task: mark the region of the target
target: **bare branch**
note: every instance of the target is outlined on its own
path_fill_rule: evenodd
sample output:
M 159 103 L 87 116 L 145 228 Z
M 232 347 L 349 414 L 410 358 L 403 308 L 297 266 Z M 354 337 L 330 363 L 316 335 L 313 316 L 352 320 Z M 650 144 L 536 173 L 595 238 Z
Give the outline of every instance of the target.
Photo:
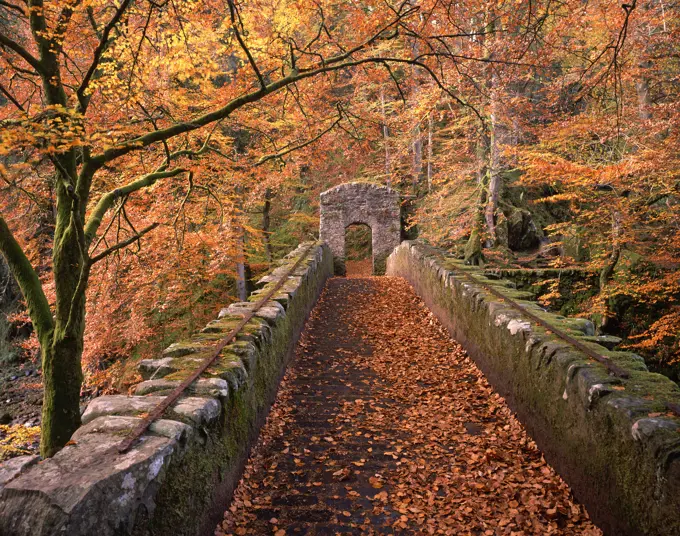
M 15 5 L 9 2 L 3 1 L 5 0 L 0 0 L 0 6 L 2 6 L 14 11 L 22 16 L 22 18 L 26 18 L 27 16 L 25 9 L 20 6 Z
M 258 79 L 260 85 L 261 91 L 264 91 L 266 87 L 266 83 L 259 69 L 238 28 L 237 24 L 243 27 L 241 19 L 233 0 L 228 0 L 229 9 L 230 9 L 231 20 L 236 38 L 238 42 L 245 54 L 251 67 L 255 73 Z
M 336 127 L 340 123 L 343 118 L 343 114 L 341 110 L 339 110 L 339 115 L 333 123 L 329 127 L 310 139 L 300 144 L 288 148 L 278 153 L 263 157 L 254 165 L 258 166 L 274 159 L 279 159 L 288 154 L 313 144 Z
M 136 234 L 112 246 L 90 259 L 90 265 L 93 265 L 97 262 L 103 259 L 112 253 L 126 247 L 131 244 L 140 240 L 143 236 L 159 226 L 159 223 L 154 223 L 143 229 Z
M 406 98 L 397 79 L 387 61 L 384 65 L 395 85 L 398 91 L 404 105 L 406 105 Z
M 194 188 L 193 177 L 193 171 L 188 174 L 189 187 L 186 194 L 183 199 L 178 210 L 176 215 L 172 222 L 172 226 L 175 227 L 179 217 L 183 210 L 188 199 Z
M 111 148 L 98 155 L 93 156 L 82 169 L 82 176 L 90 176 L 109 162 L 119 157 L 169 139 L 201 128 L 230 116 L 233 112 L 248 104 L 258 101 L 264 97 L 302 80 L 323 74 L 367 64 L 385 64 L 398 63 L 414 65 L 425 70 L 434 80 L 440 89 L 461 105 L 471 109 L 484 125 L 484 119 L 474 107 L 464 101 L 449 89 L 429 66 L 418 59 L 407 59 L 395 57 L 367 57 L 359 59 L 347 59 L 353 54 L 360 51 L 379 40 L 390 38 L 384 34 L 405 17 L 416 12 L 416 8 L 404 10 L 397 19 L 380 28 L 372 37 L 348 51 L 328 59 L 322 60 L 315 66 L 294 71 L 285 76 L 258 89 L 242 95 L 230 101 L 223 107 L 188 121 L 180 122 L 162 129 L 150 132 Z
M 111 191 L 103 195 L 93 210 L 85 226 L 85 230 L 86 244 L 91 243 L 99 227 L 104 216 L 116 199 L 152 185 L 159 180 L 174 177 L 187 171 L 184 169 L 178 168 L 169 171 L 163 170 L 158 170 L 152 173 L 146 175 L 122 187 Z
M 20 111 L 25 112 L 24 108 L 6 88 L 1 84 L 0 85 L 0 92 L 4 94 Z
M 11 50 L 17 54 L 39 73 L 44 74 L 44 69 L 38 58 L 29 53 L 26 49 L 16 42 L 0 32 L 0 46 Z

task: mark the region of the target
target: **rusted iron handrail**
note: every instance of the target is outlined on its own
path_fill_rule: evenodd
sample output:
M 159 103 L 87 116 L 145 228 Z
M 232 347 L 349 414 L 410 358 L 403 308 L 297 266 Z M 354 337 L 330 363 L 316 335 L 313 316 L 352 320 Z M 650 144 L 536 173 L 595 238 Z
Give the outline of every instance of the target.
M 629 373 L 617 365 L 612 363 L 610 359 L 603 355 L 598 353 L 580 341 L 545 321 L 490 285 L 474 277 L 465 270 L 457 270 L 462 274 L 471 282 L 482 287 L 513 307 L 524 315 L 554 334 L 559 338 L 578 349 L 589 357 L 602 364 L 614 375 L 625 379 L 630 377 Z
M 526 309 L 518 303 L 491 286 L 482 281 L 478 280 L 466 271 L 461 269 L 452 271 L 462 273 L 470 282 L 481 286 L 494 295 L 510 305 L 524 315 L 554 334 L 558 337 L 587 355 L 589 357 L 604 365 L 612 374 L 621 378 L 626 379 L 630 377 L 629 373 L 617 365 L 611 362 L 611 360 L 605 356 L 596 352 L 585 344 L 550 324 Z M 669 401 L 663 401 L 666 409 L 680 417 L 680 405 Z
M 313 243 L 307 247 L 293 265 L 280 279 L 275 286 L 262 297 L 243 317 L 239 322 L 215 347 L 212 353 L 204 359 L 197 369 L 158 404 L 130 433 L 117 447 L 119 453 L 124 453 L 128 451 L 136 440 L 140 438 L 154 421 L 160 418 L 163 414 L 184 392 L 191 384 L 197 380 L 218 357 L 222 351 L 238 334 L 249 321 L 254 317 L 256 312 L 272 298 L 283 286 L 294 273 L 310 252 L 317 244 Z

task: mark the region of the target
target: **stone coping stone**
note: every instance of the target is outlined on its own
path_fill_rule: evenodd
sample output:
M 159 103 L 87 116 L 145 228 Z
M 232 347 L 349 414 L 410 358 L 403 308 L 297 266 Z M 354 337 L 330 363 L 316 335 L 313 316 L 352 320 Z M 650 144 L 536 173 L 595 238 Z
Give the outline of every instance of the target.
M 0 464 L 0 486 L 3 486 L 18 476 L 40 460 L 40 456 L 36 455 L 26 455 L 12 458 Z
M 82 415 L 82 423 L 86 424 L 100 416 L 115 415 L 130 415 L 135 416 L 148 413 L 164 400 L 164 396 L 151 396 L 104 395 L 93 400 Z M 216 419 L 220 412 L 220 402 L 214 398 L 184 397 L 172 406 L 171 412 L 179 416 L 189 419 L 198 425 L 207 424 Z
M 71 438 L 77 443 L 83 435 L 104 433 L 114 435 L 120 435 L 121 438 L 141 423 L 142 418 L 138 417 L 115 415 L 103 415 L 93 419 L 79 428 Z M 188 440 L 194 429 L 189 425 L 182 422 L 166 419 L 160 419 L 153 422 L 149 428 L 149 433 L 161 436 L 181 442 Z
M 216 378 L 201 378 L 186 390 L 187 392 L 194 393 L 203 394 L 214 397 L 225 398 L 229 396 L 229 385 L 227 381 L 221 378 Z M 135 395 L 142 396 L 147 395 L 161 391 L 169 391 L 174 389 L 182 383 L 178 380 L 170 380 L 162 378 L 154 380 L 146 380 L 136 385 L 133 389 Z
M 176 444 L 176 440 L 158 436 L 147 437 L 126 454 L 118 454 L 115 448 L 122 438 L 114 434 L 85 434 L 75 444 L 67 446 L 51 458 L 34 465 L 4 486 L 0 495 L 0 520 L 3 535 L 22 534 L 59 534 L 78 536 L 97 534 L 123 534 L 132 530 L 130 511 L 140 503 L 147 503 L 151 508 L 154 495 L 163 479 L 162 471 Z M 77 525 L 71 523 L 75 518 Z

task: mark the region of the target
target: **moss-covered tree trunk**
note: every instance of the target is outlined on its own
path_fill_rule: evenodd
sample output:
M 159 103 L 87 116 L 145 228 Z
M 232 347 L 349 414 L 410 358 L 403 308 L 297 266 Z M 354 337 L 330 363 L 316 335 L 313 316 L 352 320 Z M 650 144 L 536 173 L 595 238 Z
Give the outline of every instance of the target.
M 464 253 L 464 263 L 471 265 L 480 265 L 484 262 L 482 238 L 484 226 L 484 209 L 486 202 L 486 187 L 485 183 L 486 169 L 484 165 L 481 171 L 480 169 L 479 186 L 480 191 L 478 204 L 475 208 L 472 219 L 471 231 L 470 236 L 466 245 Z
M 89 274 L 89 262 L 82 253 L 87 248 L 78 236 L 83 236 L 83 228 L 77 210 L 73 203 L 64 203 L 63 197 L 57 217 L 53 261 L 56 296 L 54 327 L 41 343 L 44 391 L 42 415 L 41 455 L 50 456 L 63 447 L 80 424 L 79 400 L 82 381 L 81 360 L 83 348 L 85 308 L 85 290 Z
M 465 263 L 471 265 L 480 265 L 483 261 L 484 257 L 483 257 L 481 237 L 481 230 L 483 219 L 481 212 L 478 212 L 478 216 L 476 219 L 476 223 L 473 228 L 465 248 L 464 257 Z
M 81 361 L 83 347 L 82 338 L 74 337 L 54 339 L 52 344 L 42 348 L 42 358 L 44 393 L 42 415 L 41 454 L 46 457 L 51 456 L 67 443 L 72 435 L 81 424 L 79 406 L 82 380 Z
M 466 245 L 464 253 L 464 260 L 466 264 L 475 265 L 480 265 L 484 260 L 482 238 L 484 232 L 485 218 L 485 208 L 487 204 L 487 197 L 489 174 L 488 161 L 489 163 L 490 138 L 487 125 L 482 123 L 480 131 L 481 133 L 477 143 L 476 153 L 478 162 L 477 182 L 479 194 L 477 206 L 474 209 L 471 220 L 471 229 L 470 236 Z
M 83 211 L 80 204 L 80 200 L 74 192 L 71 178 L 76 176 L 75 153 L 71 151 L 58 156 L 57 215 L 56 219 L 53 254 L 53 268 L 55 283 L 55 304 L 53 328 L 49 331 L 49 335 L 41 338 L 41 347 L 44 389 L 42 416 L 41 451 L 42 456 L 51 456 L 68 442 L 72 434 L 81 424 L 79 405 L 82 378 L 81 361 L 83 346 L 87 282 L 89 278 L 89 261 L 83 223 Z
M 49 162 L 54 166 L 50 176 L 55 178 L 55 223 L 53 255 L 54 305 L 48 302 L 37 273 L 0 214 L 0 251 L 6 259 L 26 301 L 41 347 L 45 388 L 41 448 L 43 455 L 50 456 L 64 446 L 80 423 L 79 396 L 82 378 L 81 361 L 85 321 L 86 292 L 91 266 L 108 255 L 135 242 L 159 224 L 153 224 L 131 237 L 101 251 L 89 250 L 103 220 L 117 200 L 152 186 L 158 181 L 191 172 L 179 164 L 182 160 L 196 158 L 208 150 L 209 134 L 203 148 L 197 151 L 186 149 L 183 142 L 172 152 L 167 142 L 225 119 L 238 110 L 306 79 L 354 68 L 361 62 L 386 66 L 388 61 L 374 45 L 383 38 L 381 30 L 350 54 L 340 54 L 331 61 L 323 61 L 310 68 L 288 70 L 277 78 L 274 70 L 263 77 L 253 58 L 248 54 L 258 87 L 236 97 L 217 108 L 161 128 L 155 127 L 97 152 L 79 133 L 88 131 L 81 123 L 87 123 L 89 106 L 98 104 L 92 97 L 97 90 L 93 83 L 100 75 L 102 63 L 109 60 L 104 53 L 119 33 L 117 25 L 125 23 L 130 7 L 137 4 L 131 0 L 122 0 L 114 5 L 107 23 L 97 33 L 100 40 L 85 71 L 81 71 L 79 83 L 64 85 L 60 73 L 60 61 L 67 56 L 62 48 L 76 8 L 84 8 L 79 1 L 45 5 L 44 0 L 24 0 L 27 8 L 21 17 L 30 23 L 25 31 L 16 36 L 0 31 L 3 49 L 17 54 L 31 69 L 8 67 L 42 81 L 42 94 L 34 100 L 41 113 L 26 114 L 29 122 L 44 122 L 48 129 L 54 129 L 58 142 L 36 147 L 40 162 Z M 117 160 L 152 147 L 160 148 L 164 143 L 166 158 L 155 170 L 100 195 L 85 217 L 96 173 L 103 169 L 114 169 Z M 245 50 L 241 26 L 235 23 L 236 10 L 232 10 L 232 32 Z M 389 186 L 389 153 L 386 146 L 386 177 Z M 245 264 L 239 267 L 240 280 L 245 284 Z M 352 56 L 362 51 L 369 53 L 359 61 Z M 21 44 L 29 40 L 28 27 L 33 40 L 27 49 Z M 58 136 L 62 128 L 75 136 Z M 400 11 L 393 24 L 401 23 L 403 15 Z M 391 62 L 403 64 L 403 58 L 394 58 Z

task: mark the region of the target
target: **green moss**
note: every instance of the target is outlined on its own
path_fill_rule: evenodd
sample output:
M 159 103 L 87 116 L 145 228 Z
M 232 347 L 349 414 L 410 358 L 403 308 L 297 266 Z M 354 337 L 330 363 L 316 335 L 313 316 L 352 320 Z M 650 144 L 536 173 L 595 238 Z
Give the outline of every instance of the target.
M 206 341 L 182 341 L 175 343 L 166 349 L 163 353 L 164 356 L 169 357 L 179 357 L 200 352 L 209 346 Z
M 275 396 L 279 379 L 282 375 L 295 340 L 294 335 L 298 333 L 326 278 L 332 274 L 332 257 L 326 249 L 322 264 L 299 287 L 287 313 L 271 331 L 271 335 L 263 336 L 265 320 L 257 318 L 247 324 L 246 334 L 257 335 L 257 345 L 253 347 L 248 340 L 239 340 L 226 347 L 218 361 L 207 370 L 207 376 L 219 376 L 234 379 L 233 374 L 244 374 L 242 384 L 237 388 L 232 388 L 230 395 L 222 404 L 222 412 L 219 418 L 208 426 L 195 431 L 194 442 L 183 455 L 176 457 L 170 464 L 159 492 L 155 499 L 156 508 L 152 517 L 138 523 L 135 529 L 135 536 L 178 534 L 193 534 L 213 529 L 200 524 L 208 520 L 202 514 L 209 511 L 219 499 L 222 509 L 239 478 L 250 448 Z M 195 362 L 190 368 L 188 360 L 174 359 L 182 370 L 165 377 L 170 380 L 185 378 L 195 367 Z M 252 349 L 254 354 L 247 374 L 239 354 Z M 205 333 L 190 339 L 204 341 L 220 340 L 220 336 Z M 197 353 L 190 357 L 195 358 L 206 353 Z
M 419 260 L 405 247 L 391 261 L 395 274 L 406 277 L 458 340 L 464 345 L 499 393 L 503 395 L 536 441 L 548 460 L 573 487 L 593 518 L 612 534 L 674 534 L 680 531 L 677 467 L 671 465 L 680 453 L 677 431 L 658 429 L 648 436 L 635 437 L 634 423 L 651 412 L 660 412 L 661 420 L 679 422 L 675 418 L 666 416 L 665 402 L 680 400 L 680 388 L 663 376 L 643 371 L 644 365 L 633 353 L 613 352 L 591 342 L 592 347 L 628 371 L 631 378 L 620 380 L 609 375 L 605 368 L 533 322 L 530 335 L 512 336 L 507 329 L 494 329 L 492 315 L 507 307 L 495 297 L 478 288 L 486 303 L 479 306 L 477 300 L 470 299 L 470 282 L 463 277 L 454 278 L 453 288 L 446 288 L 435 270 L 430 268 L 427 258 Z M 572 334 L 583 333 L 577 321 L 543 312 L 534 304 L 522 302 L 547 322 Z M 436 256 L 441 267 L 476 271 Z M 602 386 L 600 396 L 592 389 L 598 384 Z M 427 248 L 418 247 L 417 253 L 428 252 Z M 532 347 L 528 337 L 538 342 Z

